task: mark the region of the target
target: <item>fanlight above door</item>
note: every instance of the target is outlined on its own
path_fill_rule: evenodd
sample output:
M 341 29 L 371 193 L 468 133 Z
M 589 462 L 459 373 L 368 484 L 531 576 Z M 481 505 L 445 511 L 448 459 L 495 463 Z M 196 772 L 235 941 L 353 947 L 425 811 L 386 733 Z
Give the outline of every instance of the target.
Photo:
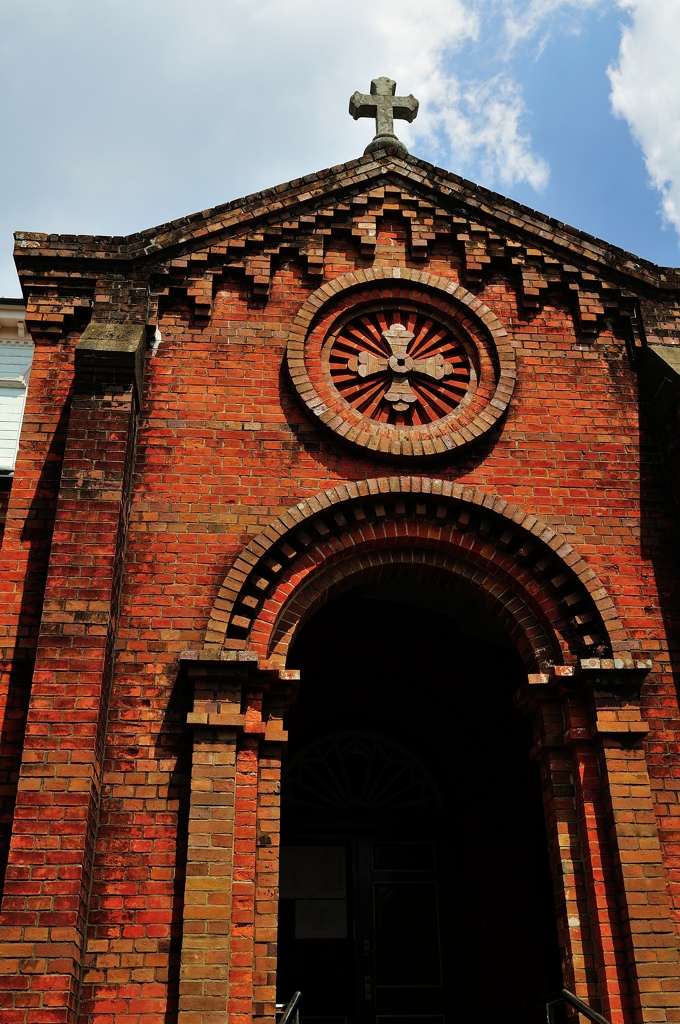
M 303 824 L 308 827 L 327 825 L 349 826 L 356 825 L 391 825 L 408 815 L 409 820 L 423 816 L 432 821 L 440 810 L 441 802 L 434 780 L 425 766 L 405 747 L 389 738 L 366 732 L 351 732 L 334 733 L 314 741 L 294 756 L 284 767 L 282 790 L 282 810 L 286 826 Z

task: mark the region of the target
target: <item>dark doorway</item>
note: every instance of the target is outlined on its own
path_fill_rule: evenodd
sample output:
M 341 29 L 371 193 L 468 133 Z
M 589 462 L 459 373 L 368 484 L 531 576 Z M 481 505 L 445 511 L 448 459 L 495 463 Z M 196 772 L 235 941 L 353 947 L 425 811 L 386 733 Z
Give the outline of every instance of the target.
M 282 870 L 279 921 L 278 999 L 284 1003 L 296 988 L 303 992 L 302 1020 L 313 1024 L 451 1024 L 465 1013 L 480 1021 L 543 1022 L 545 996 L 562 985 L 538 770 L 529 757 L 531 739 L 527 722 L 511 701 L 526 672 L 507 637 L 472 600 L 417 583 L 397 580 L 356 590 L 328 604 L 304 628 L 292 649 L 289 666 L 302 669 L 300 692 L 287 718 L 290 735 L 282 788 Z

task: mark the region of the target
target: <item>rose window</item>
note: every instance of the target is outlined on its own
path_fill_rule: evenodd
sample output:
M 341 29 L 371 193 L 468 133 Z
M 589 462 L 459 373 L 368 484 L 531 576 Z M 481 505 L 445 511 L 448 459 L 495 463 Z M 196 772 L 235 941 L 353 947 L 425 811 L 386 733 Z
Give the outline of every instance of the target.
M 286 358 L 290 380 L 304 408 L 339 439 L 372 457 L 407 458 L 439 457 L 471 444 L 494 428 L 508 407 L 516 379 L 515 352 L 504 328 L 486 305 L 453 280 L 401 267 L 366 268 L 326 282 L 301 307 L 292 324 L 288 338 Z
M 449 327 L 426 313 L 401 309 L 365 311 L 346 322 L 336 333 L 328 353 L 330 375 L 335 388 L 345 401 L 364 416 L 381 423 L 410 426 L 429 424 L 448 415 L 457 407 L 468 391 L 471 373 L 470 362 L 465 348 Z

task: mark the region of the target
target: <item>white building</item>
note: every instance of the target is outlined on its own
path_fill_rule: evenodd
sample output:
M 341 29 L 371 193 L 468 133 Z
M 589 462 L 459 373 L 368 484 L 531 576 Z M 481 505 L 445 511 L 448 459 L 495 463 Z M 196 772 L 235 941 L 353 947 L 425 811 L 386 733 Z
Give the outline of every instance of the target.
M 14 469 L 34 349 L 32 339 L 25 326 L 25 308 L 22 299 L 0 298 L 0 476 L 9 476 Z

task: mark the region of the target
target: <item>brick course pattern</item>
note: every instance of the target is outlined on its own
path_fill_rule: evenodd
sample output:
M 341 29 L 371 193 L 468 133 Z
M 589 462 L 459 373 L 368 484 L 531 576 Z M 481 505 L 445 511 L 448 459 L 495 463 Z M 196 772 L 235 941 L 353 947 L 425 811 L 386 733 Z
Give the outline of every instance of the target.
M 125 239 L 18 234 L 16 257 L 36 353 L 0 557 L 2 660 L 0 680 L 1 818 L 7 857 L 0 928 L 0 1007 L 7 1024 L 201 1024 L 274 1019 L 279 834 L 278 782 L 285 741 L 284 710 L 297 681 L 286 652 L 300 627 L 329 597 L 368 579 L 415 578 L 479 593 L 515 640 L 528 672 L 519 700 L 531 719 L 541 773 L 565 984 L 619 1024 L 680 1021 L 680 787 L 678 695 L 677 395 L 672 359 L 664 361 L 667 399 L 659 410 L 652 355 L 680 346 L 680 271 L 659 268 L 412 157 L 378 153 Z M 353 442 L 306 406 L 299 374 L 319 312 L 360 293 L 376 301 L 397 282 L 411 297 L 446 295 L 447 311 L 487 345 L 502 406 L 452 452 L 417 448 Z

